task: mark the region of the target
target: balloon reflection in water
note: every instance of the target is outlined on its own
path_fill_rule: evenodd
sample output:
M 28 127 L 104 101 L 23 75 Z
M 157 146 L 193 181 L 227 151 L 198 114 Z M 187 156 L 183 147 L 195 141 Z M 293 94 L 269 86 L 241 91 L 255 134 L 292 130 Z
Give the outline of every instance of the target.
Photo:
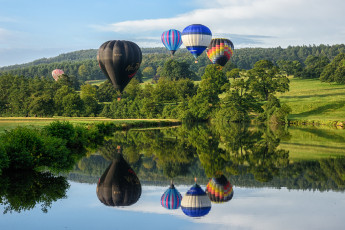
M 129 206 L 135 203 L 139 200 L 142 191 L 140 182 L 137 176 L 133 170 L 125 160 L 122 154 L 118 154 L 103 174 L 99 180 L 96 191 L 99 199 L 102 203 L 108 206 Z
M 182 197 L 181 207 L 182 211 L 188 216 L 193 217 L 199 217 L 204 216 L 208 214 L 211 208 L 211 202 L 209 198 L 203 189 L 196 183 L 187 191 L 187 192 L 183 198 Z
M 161 198 L 161 205 L 164 207 L 168 209 L 178 209 L 181 205 L 182 196 L 181 195 L 177 189 L 175 187 L 173 183 L 171 183 L 170 187 L 165 191 Z
M 224 175 L 220 175 L 222 176 L 216 178 L 212 178 L 207 185 L 206 190 L 206 192 L 211 201 L 212 202 L 217 203 L 221 203 L 226 202 L 232 199 L 233 195 L 233 189 L 231 184 L 226 178 Z

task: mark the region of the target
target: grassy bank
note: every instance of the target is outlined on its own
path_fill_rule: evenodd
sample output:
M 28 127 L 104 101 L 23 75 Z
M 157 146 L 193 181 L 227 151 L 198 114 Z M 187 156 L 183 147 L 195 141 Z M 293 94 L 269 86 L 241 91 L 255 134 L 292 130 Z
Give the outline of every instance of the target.
M 68 121 L 73 124 L 77 124 L 86 125 L 93 123 L 102 122 L 109 122 L 113 123 L 119 127 L 124 129 L 142 127 L 156 127 L 180 124 L 180 121 L 176 119 L 113 119 L 98 117 L 62 117 L 44 118 L 10 117 L 0 117 L 0 134 L 6 130 L 10 130 L 19 126 L 23 126 L 42 127 L 49 124 L 54 121 Z
M 333 125 L 338 121 L 345 122 L 345 85 L 323 83 L 316 79 L 301 79 L 291 78 L 290 87 L 290 91 L 286 93 L 277 95 L 282 102 L 287 104 L 292 108 L 292 112 L 289 116 L 289 120 L 293 123 L 301 124 L 306 123 L 326 124 Z

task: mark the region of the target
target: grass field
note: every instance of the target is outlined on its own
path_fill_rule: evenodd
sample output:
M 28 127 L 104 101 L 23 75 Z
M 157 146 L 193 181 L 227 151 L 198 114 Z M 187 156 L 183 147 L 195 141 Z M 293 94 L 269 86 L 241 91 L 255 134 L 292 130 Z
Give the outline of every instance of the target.
M 2 133 L 6 130 L 10 130 L 18 126 L 41 127 L 45 126 L 54 121 L 68 121 L 73 124 L 79 124 L 84 125 L 91 124 L 97 122 L 111 122 L 116 124 L 127 125 L 137 127 L 145 126 L 145 123 L 150 124 L 154 122 L 158 123 L 159 122 L 165 122 L 178 123 L 180 120 L 172 119 L 113 119 L 98 117 L 64 117 L 42 118 L 37 118 L 15 117 L 7 117 L 9 118 L 0 117 L 0 133 Z
M 323 83 L 316 79 L 302 79 L 290 78 L 290 91 L 286 93 L 277 95 L 281 101 L 287 104 L 292 108 L 292 112 L 289 117 L 290 120 L 295 120 L 318 121 L 326 123 L 329 121 L 345 121 L 345 85 Z
M 103 82 L 107 80 L 108 79 L 104 79 L 100 80 L 91 80 L 85 81 L 85 84 L 97 85 L 98 86 L 102 84 Z

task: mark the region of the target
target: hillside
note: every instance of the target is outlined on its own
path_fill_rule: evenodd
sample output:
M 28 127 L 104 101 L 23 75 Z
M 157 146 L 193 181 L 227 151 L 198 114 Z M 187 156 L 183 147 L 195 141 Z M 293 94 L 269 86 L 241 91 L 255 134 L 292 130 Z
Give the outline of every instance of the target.
M 316 121 L 319 123 L 328 123 L 331 121 L 341 121 L 345 122 L 345 85 L 324 83 L 317 79 L 306 79 L 290 78 L 290 91 L 279 95 L 280 101 L 287 104 L 292 108 L 292 112 L 289 116 L 290 120 L 308 121 L 309 122 Z

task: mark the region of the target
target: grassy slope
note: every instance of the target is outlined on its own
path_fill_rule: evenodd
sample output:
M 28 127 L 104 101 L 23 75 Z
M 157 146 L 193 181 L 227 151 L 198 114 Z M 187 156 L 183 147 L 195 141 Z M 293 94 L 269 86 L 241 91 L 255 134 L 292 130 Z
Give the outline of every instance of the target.
M 140 125 L 138 126 L 144 125 L 145 127 L 145 122 L 148 123 L 154 122 L 165 121 L 176 123 L 179 121 L 175 119 L 113 119 L 98 117 L 65 117 L 43 118 L 36 118 L 14 117 L 10 117 L 6 118 L 4 117 L 0 117 L 0 133 L 2 133 L 6 130 L 10 130 L 19 126 L 42 127 L 52 122 L 57 120 L 64 121 L 68 121 L 74 124 L 78 124 L 83 125 L 91 124 L 97 122 L 111 122 L 116 124 L 127 125 Z
M 291 78 L 290 87 L 290 91 L 286 93 L 278 95 L 281 101 L 288 104 L 292 108 L 292 112 L 289 117 L 290 120 L 306 120 L 310 121 L 315 120 L 323 122 L 332 121 L 345 121 L 345 85 L 332 84 L 320 82 L 318 79 L 299 79 Z

